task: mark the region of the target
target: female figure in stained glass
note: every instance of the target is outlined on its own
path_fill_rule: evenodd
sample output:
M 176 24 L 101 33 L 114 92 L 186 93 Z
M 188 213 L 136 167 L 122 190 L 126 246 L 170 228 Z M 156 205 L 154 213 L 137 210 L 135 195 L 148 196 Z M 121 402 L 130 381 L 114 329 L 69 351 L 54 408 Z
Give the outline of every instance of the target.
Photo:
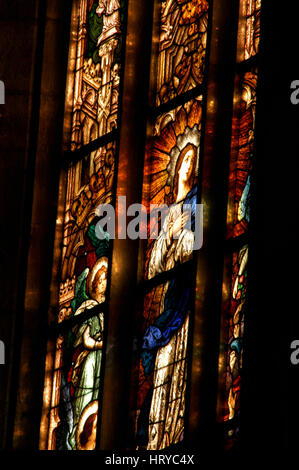
M 104 324 L 104 313 L 97 313 L 76 324 L 69 333 L 66 339 L 67 346 L 64 361 L 64 372 L 62 378 L 61 390 L 62 400 L 60 407 L 61 426 L 57 434 L 57 449 L 76 449 L 91 448 L 95 443 L 94 439 L 95 413 L 99 391 L 102 355 Z M 109 240 L 99 240 L 95 234 L 95 227 L 98 219 L 96 217 L 86 231 L 83 244 L 78 251 L 75 268 L 76 281 L 74 297 L 70 304 L 74 317 L 78 318 L 92 308 L 104 302 L 107 284 L 107 279 L 109 244 Z
M 101 313 L 90 318 L 85 321 L 78 327 L 74 327 L 73 331 L 74 339 L 74 348 L 75 352 L 73 356 L 72 366 L 68 375 L 68 381 L 70 384 L 70 394 L 72 402 L 73 416 L 73 429 L 69 440 L 72 448 L 77 449 L 80 442 L 80 436 L 78 432 L 78 425 L 85 408 L 97 399 L 99 390 L 102 355 L 104 323 L 104 315 Z M 97 260 L 90 273 L 87 273 L 88 291 L 90 298 L 82 303 L 75 313 L 75 316 L 80 314 L 84 311 L 97 305 L 105 300 L 105 294 L 107 283 L 107 277 L 108 261 L 105 256 Z
M 153 385 L 148 394 L 140 413 L 138 425 L 138 433 L 139 445 L 148 449 L 161 449 L 182 439 L 183 434 L 184 422 L 186 376 L 186 359 L 188 324 L 188 316 L 191 288 L 191 279 L 190 270 L 182 268 L 172 280 L 165 283 L 160 304 L 160 314 L 144 333 L 142 348 L 142 359 L 145 375 L 153 374 Z M 194 221 L 197 198 L 197 190 L 194 186 L 197 157 L 197 148 L 189 142 L 182 150 L 177 161 L 173 185 L 173 204 L 168 215 L 165 219 L 162 229 L 154 244 L 150 257 L 147 277 L 151 278 L 191 259 L 194 245 Z M 186 223 L 191 214 L 191 223 L 187 229 Z M 191 211 L 184 212 L 184 205 L 188 205 Z

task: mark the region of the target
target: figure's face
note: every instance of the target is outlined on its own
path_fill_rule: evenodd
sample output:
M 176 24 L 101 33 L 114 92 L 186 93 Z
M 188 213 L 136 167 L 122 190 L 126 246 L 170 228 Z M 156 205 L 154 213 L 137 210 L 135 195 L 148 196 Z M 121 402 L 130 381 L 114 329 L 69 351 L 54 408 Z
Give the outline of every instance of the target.
M 96 288 L 97 297 L 102 295 L 105 294 L 106 289 L 107 285 L 107 273 L 106 271 L 102 271 L 100 275 L 97 279 Z
M 180 168 L 179 173 L 179 174 L 181 181 L 186 182 L 188 181 L 191 175 L 193 163 L 194 153 L 193 149 L 190 149 L 185 155 Z

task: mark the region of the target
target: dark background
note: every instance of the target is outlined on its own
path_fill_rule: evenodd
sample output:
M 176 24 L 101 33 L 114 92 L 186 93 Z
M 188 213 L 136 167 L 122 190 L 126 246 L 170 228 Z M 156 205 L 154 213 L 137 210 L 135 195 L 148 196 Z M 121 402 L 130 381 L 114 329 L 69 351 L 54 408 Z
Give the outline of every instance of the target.
M 298 384 L 299 368 L 290 363 L 290 345 L 293 340 L 299 338 L 299 321 L 297 300 L 298 282 L 298 237 L 297 233 L 298 201 L 298 179 L 297 166 L 299 150 L 298 139 L 298 127 L 299 107 L 290 103 L 290 83 L 299 76 L 299 64 L 296 56 L 299 6 L 297 2 L 292 2 L 292 7 L 265 0 L 261 48 L 260 83 L 257 108 L 256 163 L 255 173 L 254 222 L 252 229 L 252 261 L 250 277 L 251 313 L 249 322 L 248 373 L 248 418 L 250 422 L 248 441 L 273 455 L 280 450 L 286 454 L 295 450 L 298 442 L 299 409 L 298 394 Z M 257 371 L 253 366 L 259 359 L 261 366 Z M 256 398 L 250 407 L 251 396 Z

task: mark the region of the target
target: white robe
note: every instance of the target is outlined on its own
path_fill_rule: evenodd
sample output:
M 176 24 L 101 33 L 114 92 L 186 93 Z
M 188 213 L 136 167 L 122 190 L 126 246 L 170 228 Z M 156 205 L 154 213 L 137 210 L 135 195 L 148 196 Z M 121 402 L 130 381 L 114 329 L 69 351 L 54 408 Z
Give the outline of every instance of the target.
M 156 357 L 153 381 L 153 393 L 149 417 L 149 437 L 147 449 L 152 450 L 162 449 L 179 441 L 182 436 L 184 428 L 185 396 L 186 389 L 187 371 L 186 357 L 188 333 L 189 315 L 187 314 L 183 324 L 172 337 L 168 344 L 158 350 Z M 181 212 L 183 201 L 171 207 L 169 215 L 165 220 L 159 236 L 155 242 L 151 253 L 148 270 L 148 277 L 152 278 L 158 274 L 174 267 L 176 262 L 182 263 L 191 259 L 194 243 L 194 235 L 192 231 L 184 228 L 178 239 L 171 240 L 167 238 L 169 218 L 177 219 Z M 169 280 L 164 286 L 160 306 L 160 314 L 164 309 L 164 300 L 169 284 Z

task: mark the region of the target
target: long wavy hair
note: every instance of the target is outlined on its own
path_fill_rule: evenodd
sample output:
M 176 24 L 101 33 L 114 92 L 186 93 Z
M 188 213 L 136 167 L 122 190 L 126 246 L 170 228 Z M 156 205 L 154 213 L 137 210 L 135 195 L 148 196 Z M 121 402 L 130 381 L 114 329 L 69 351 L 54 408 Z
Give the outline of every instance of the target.
M 177 199 L 178 190 L 179 182 L 179 171 L 180 169 L 185 156 L 189 150 L 193 150 L 192 165 L 192 170 L 190 176 L 189 181 L 188 181 L 190 189 L 192 189 L 196 181 L 196 174 L 195 169 L 196 171 L 197 157 L 197 148 L 194 144 L 190 143 L 188 143 L 183 149 L 180 154 L 176 164 L 172 195 L 172 203 L 175 203 Z

